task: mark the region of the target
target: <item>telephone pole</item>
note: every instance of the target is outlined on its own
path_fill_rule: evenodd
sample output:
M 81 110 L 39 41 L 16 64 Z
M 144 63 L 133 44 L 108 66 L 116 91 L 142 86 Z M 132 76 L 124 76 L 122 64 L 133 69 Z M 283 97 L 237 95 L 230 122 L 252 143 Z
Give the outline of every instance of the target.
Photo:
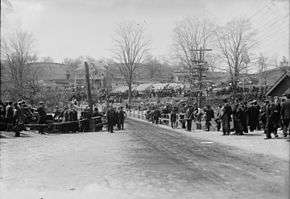
M 89 68 L 89 66 L 87 62 L 84 62 L 85 66 L 86 77 L 87 89 L 88 102 L 91 113 L 93 112 L 92 96 L 91 95 L 90 79 Z
M 192 69 L 195 74 L 191 76 L 193 77 L 197 77 L 198 81 L 198 107 L 201 107 L 202 96 L 203 82 L 203 78 L 206 77 L 204 74 L 207 70 L 207 63 L 205 60 L 205 53 L 206 51 L 210 51 L 213 49 L 207 49 L 200 47 L 200 49 L 192 49 L 192 51 L 198 52 L 199 56 L 200 57 L 196 60 L 192 60 L 193 65 Z

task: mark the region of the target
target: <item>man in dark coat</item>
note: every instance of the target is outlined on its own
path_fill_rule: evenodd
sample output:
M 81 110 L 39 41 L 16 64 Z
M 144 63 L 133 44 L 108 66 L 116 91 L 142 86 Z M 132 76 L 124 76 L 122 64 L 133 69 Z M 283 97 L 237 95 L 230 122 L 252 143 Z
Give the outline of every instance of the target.
M 283 123 L 283 133 L 284 137 L 287 137 L 287 133 L 289 136 L 290 126 L 290 93 L 286 95 L 287 98 L 285 102 L 283 104 L 282 102 L 281 112 L 281 116 Z
M 259 114 L 260 108 L 257 104 L 257 101 L 252 101 L 248 109 L 248 121 L 250 129 L 251 133 L 252 132 L 258 128 L 259 124 Z
M 276 132 L 277 122 L 277 108 L 274 102 L 270 102 L 266 107 L 266 125 L 265 130 L 266 138 L 264 139 L 270 139 L 272 138 L 271 135 L 273 133 L 275 137 L 278 137 L 277 130 Z
M 45 103 L 41 102 L 40 101 L 39 106 L 37 110 L 39 116 L 39 120 L 38 123 L 41 124 L 46 124 L 46 120 L 47 116 L 46 111 L 44 105 L 44 104 Z M 39 133 L 43 134 L 44 132 L 44 127 L 41 126 L 39 129 Z
M 207 131 L 210 131 L 211 121 L 214 117 L 214 112 L 210 105 L 207 105 L 204 111 L 205 113 L 205 122 Z
M 98 108 L 95 108 L 93 112 L 93 117 L 96 117 L 96 131 L 101 131 L 103 127 L 102 122 L 102 118 L 103 114 L 99 112 Z
M 230 125 L 232 110 L 231 106 L 228 104 L 227 100 L 224 100 L 225 103 L 223 107 L 222 108 L 222 113 L 221 117 L 222 125 L 223 135 L 230 135 Z
M 69 121 L 71 121 L 72 122 L 69 129 L 70 131 L 75 132 L 79 130 L 79 126 L 78 121 L 77 111 L 75 109 L 73 104 L 71 104 L 68 112 L 69 116 Z
M 118 109 L 117 116 L 117 125 L 119 130 L 124 130 L 124 122 L 126 115 L 125 111 L 123 111 L 123 107 L 119 107 Z
M 272 118 L 274 124 L 273 129 L 274 127 L 274 134 L 277 138 L 278 136 L 277 132 L 279 127 L 281 127 L 281 106 L 280 101 L 278 97 L 275 97 L 274 99 L 273 106 L 273 110 L 274 108 Z
M 192 122 L 194 118 L 194 109 L 192 106 L 188 108 L 186 113 L 187 125 L 187 131 L 191 131 L 192 126 Z
M 115 114 L 116 116 L 114 109 L 111 107 L 110 107 L 107 112 L 107 118 L 108 128 L 108 132 L 113 133 L 113 131 L 115 123 Z
M 157 108 L 154 110 L 153 117 L 154 123 L 157 124 L 159 123 L 159 119 L 161 116 L 161 110 L 160 112 L 159 108 Z
M 244 133 L 248 133 L 248 109 L 246 104 L 240 104 L 241 108 L 241 120 L 240 118 L 242 128 L 242 132 Z
M 80 131 L 84 132 L 88 132 L 90 130 L 89 125 L 89 119 L 91 118 L 92 114 L 89 107 L 86 107 L 81 113 L 80 129 Z
M 178 127 L 177 126 L 177 111 L 174 109 L 176 108 L 172 109 L 170 116 L 171 127 L 174 128 Z
M 185 123 L 186 125 L 185 118 L 185 114 L 183 110 L 179 116 L 179 119 L 181 123 L 181 128 L 183 129 L 187 128 L 186 127 Z
M 14 120 L 14 126 L 13 128 L 15 132 L 15 137 L 20 137 L 20 132 L 25 129 L 24 126 L 24 117 L 23 112 L 19 105 L 16 102 L 14 105 L 14 116 L 13 114 Z
M 0 131 L 2 131 L 6 130 L 5 127 L 6 129 L 5 114 L 5 108 L 4 104 L 0 101 Z
M 235 132 L 234 135 L 241 135 L 242 133 L 242 126 L 241 122 L 242 112 L 240 104 L 237 100 L 235 104 L 234 105 L 232 112 L 233 118 L 233 123 Z
M 6 125 L 7 129 L 5 130 L 10 131 L 12 130 L 13 122 L 14 124 L 13 118 L 14 112 L 13 108 L 14 109 L 12 105 L 14 104 L 10 101 L 9 101 L 6 107 L 5 114 L 5 118 L 7 126 Z

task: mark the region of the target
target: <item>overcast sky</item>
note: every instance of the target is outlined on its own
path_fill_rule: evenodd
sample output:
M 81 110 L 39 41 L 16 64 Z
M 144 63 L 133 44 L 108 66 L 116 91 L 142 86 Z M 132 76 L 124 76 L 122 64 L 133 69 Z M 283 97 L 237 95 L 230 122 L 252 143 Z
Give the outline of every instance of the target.
M 141 23 L 145 23 L 147 28 L 147 32 L 152 42 L 151 53 L 158 57 L 169 57 L 172 41 L 172 31 L 176 22 L 188 16 L 203 17 L 207 18 L 218 24 L 223 24 L 235 17 L 245 16 L 250 18 L 254 28 L 258 29 L 259 33 L 258 38 L 261 46 L 255 51 L 263 53 L 268 56 L 276 56 L 280 59 L 283 55 L 288 57 L 289 15 L 288 0 L 194 0 L 9 0 L 12 6 L 11 10 L 6 6 L 1 5 L 5 15 L 2 24 L 2 34 L 6 35 L 10 32 L 20 27 L 24 30 L 33 33 L 36 40 L 36 49 L 39 56 L 49 56 L 58 61 L 62 61 L 66 57 L 91 56 L 96 58 L 111 57 L 112 37 L 114 29 L 118 23 L 124 20 L 135 20 Z

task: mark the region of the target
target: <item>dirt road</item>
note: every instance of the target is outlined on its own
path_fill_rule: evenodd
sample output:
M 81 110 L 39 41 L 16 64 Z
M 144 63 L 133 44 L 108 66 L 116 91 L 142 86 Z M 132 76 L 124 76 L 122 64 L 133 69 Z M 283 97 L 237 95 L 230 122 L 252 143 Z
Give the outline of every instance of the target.
M 99 133 L 88 133 L 36 136 L 13 139 L 1 139 L 1 187 L 3 198 L 116 198 L 245 198 L 287 198 L 288 186 L 287 186 L 289 162 L 270 156 L 254 154 L 232 147 L 190 137 L 173 131 L 167 130 L 141 122 L 129 120 L 126 125 L 126 130 L 110 134 L 105 132 Z

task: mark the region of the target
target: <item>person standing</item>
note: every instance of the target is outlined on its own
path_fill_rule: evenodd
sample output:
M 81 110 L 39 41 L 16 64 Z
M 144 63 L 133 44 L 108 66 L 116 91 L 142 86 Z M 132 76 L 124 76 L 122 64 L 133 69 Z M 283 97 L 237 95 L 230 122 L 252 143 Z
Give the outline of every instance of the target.
M 211 121 L 214 117 L 214 112 L 210 105 L 207 105 L 204 111 L 205 113 L 206 130 L 209 131 L 210 131 Z
M 185 120 L 185 116 L 184 109 L 179 116 L 179 119 L 181 123 L 181 128 L 183 129 L 187 128 L 186 127 L 185 123 L 186 124 Z
M 96 117 L 96 131 L 101 131 L 103 127 L 102 122 L 102 118 L 103 114 L 100 113 L 97 107 L 94 109 L 93 116 L 94 117 Z
M 248 133 L 248 109 L 246 104 L 242 104 L 242 103 L 240 104 L 241 108 L 241 117 L 240 119 L 242 128 L 242 132 L 244 133 Z
M 21 109 L 17 103 L 15 103 L 14 106 L 14 126 L 13 128 L 15 132 L 15 137 L 20 137 L 20 133 L 24 128 L 24 117 L 22 109 Z
M 161 110 L 160 112 L 159 108 L 156 108 L 154 111 L 153 116 L 154 120 L 153 118 L 155 124 L 158 124 L 159 122 L 159 120 L 161 116 Z
M 171 112 L 170 117 L 171 126 L 172 128 L 176 128 L 177 126 L 177 113 L 174 107 Z
M 0 131 L 4 131 L 5 129 L 6 124 L 5 121 L 5 109 L 4 105 L 0 100 Z
M 12 101 L 9 101 L 6 107 L 5 115 L 6 125 L 7 123 L 6 128 L 7 131 L 11 131 L 13 126 L 14 120 L 13 122 L 14 110 L 12 106 L 13 105 Z
M 267 115 L 267 108 L 269 104 L 269 101 L 267 100 L 262 104 L 261 108 L 259 116 L 260 115 L 259 121 L 260 120 L 262 125 L 261 127 L 264 131 L 266 133 Z
M 255 101 L 251 102 L 249 107 L 248 110 L 248 123 L 250 128 L 250 132 L 252 132 L 258 128 L 259 124 L 259 116 L 260 108 L 257 104 L 257 103 L 256 99 Z
M 275 137 L 278 137 L 278 133 L 277 132 L 279 127 L 281 127 L 281 105 L 278 97 L 275 97 L 274 100 L 272 107 L 273 105 L 272 121 L 273 119 L 273 129 Z
M 202 128 L 202 122 L 201 124 L 202 118 L 204 114 L 202 109 L 197 107 L 197 104 L 195 104 L 194 113 L 196 125 L 196 129 L 197 129 L 201 130 Z
M 38 123 L 41 125 L 39 129 L 39 133 L 43 134 L 44 132 L 44 126 L 41 126 L 45 124 L 46 124 L 46 120 L 47 116 L 46 111 L 44 105 L 44 103 L 43 102 L 39 102 L 39 106 L 37 110 L 39 117 Z
M 238 121 L 239 122 L 238 112 L 239 104 L 238 100 L 235 100 L 235 102 L 233 106 L 232 112 L 233 122 L 233 127 L 235 132 L 234 135 L 240 134 L 239 133 L 240 129 L 239 125 Z
M 113 133 L 115 132 L 113 132 L 115 121 L 115 112 L 113 108 L 111 107 L 110 107 L 107 112 L 107 120 L 108 128 L 108 132 Z
M 228 104 L 227 100 L 224 100 L 224 104 L 225 103 L 223 107 L 222 108 L 222 113 L 221 117 L 222 125 L 223 135 L 230 135 L 230 125 L 232 110 L 231 106 Z
M 222 106 L 218 106 L 217 111 L 216 119 L 215 119 L 217 131 L 220 131 L 221 127 L 221 122 L 222 110 Z
M 81 113 L 80 129 L 81 132 L 89 132 L 90 128 L 89 127 L 89 121 L 92 115 L 92 114 L 89 107 L 87 106 Z M 66 113 L 63 114 L 66 115 Z
M 235 134 L 233 135 L 243 135 L 243 120 L 245 119 L 244 116 L 244 111 L 242 105 L 243 104 L 237 104 L 235 107 L 234 114 L 235 130 Z
M 191 131 L 192 126 L 192 122 L 194 118 L 194 111 L 193 107 L 188 107 L 186 114 L 187 124 L 187 131 Z
M 74 107 L 74 106 L 73 102 L 71 105 L 70 103 L 69 115 L 69 121 L 71 121 L 72 122 L 70 128 L 70 129 L 72 132 L 76 132 L 79 131 L 79 127 L 78 120 L 77 112 Z
M 283 133 L 284 137 L 288 137 L 286 136 L 289 135 L 290 127 L 290 93 L 288 93 L 287 95 L 286 93 L 286 98 L 287 98 L 285 102 L 283 104 L 282 102 L 281 112 L 281 116 L 283 123 Z
M 126 117 L 126 114 L 124 110 L 123 111 L 123 107 L 119 107 L 118 110 L 117 114 L 118 128 L 120 130 L 124 130 L 124 121 Z
M 277 132 L 275 130 L 276 125 L 275 123 L 276 117 L 275 104 L 272 102 L 270 102 L 266 107 L 266 125 L 265 130 L 266 138 L 264 139 L 270 139 L 272 138 L 271 135 L 273 133 L 275 137 L 278 137 Z

